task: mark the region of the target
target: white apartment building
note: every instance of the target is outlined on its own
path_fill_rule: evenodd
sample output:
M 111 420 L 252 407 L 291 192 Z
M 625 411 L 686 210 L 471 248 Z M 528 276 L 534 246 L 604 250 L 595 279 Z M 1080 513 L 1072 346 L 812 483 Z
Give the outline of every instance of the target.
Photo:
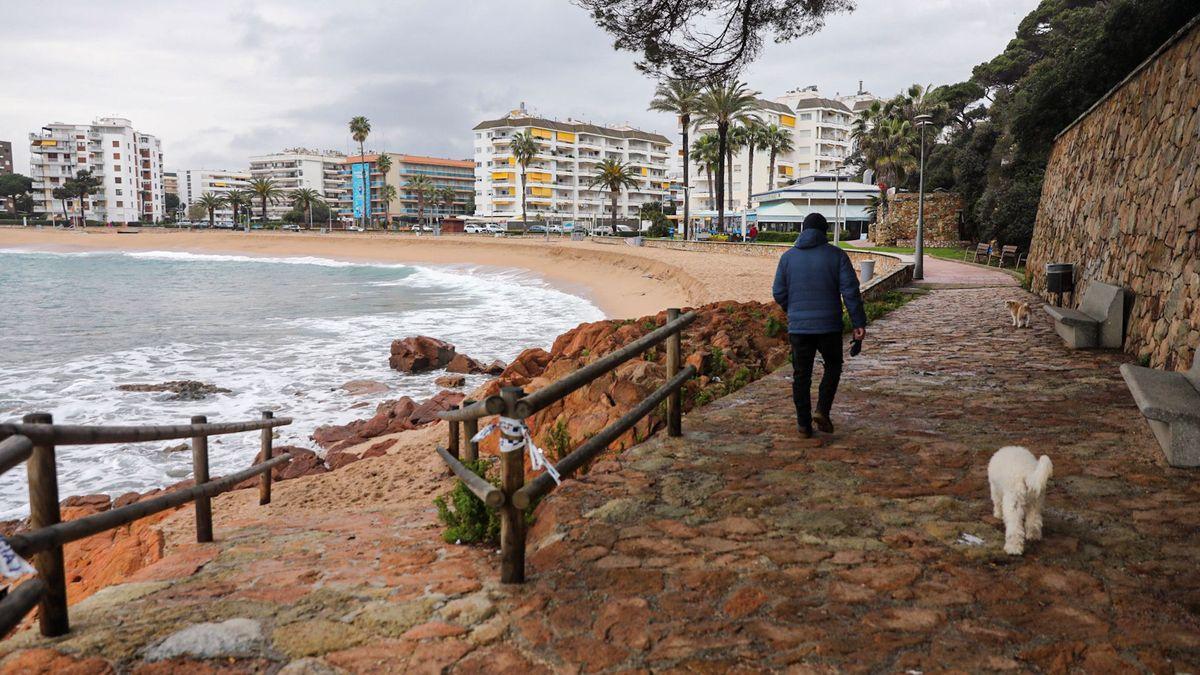
M 840 170 L 848 177 L 856 170 L 844 164 L 853 151 L 850 133 L 856 111 L 868 107 L 875 98 L 866 92 L 844 97 L 826 98 L 814 86 L 790 91 L 773 100 L 759 99 L 756 114 L 764 124 L 774 124 L 791 131 L 794 150 L 776 157 L 775 176 L 770 176 L 769 151 L 757 150 L 754 155 L 753 185 L 748 185 L 749 173 L 748 152 L 744 149 L 734 154 L 731 175 L 726 177 L 726 211 L 739 213 L 747 208 L 748 195 L 762 193 L 805 177 L 828 174 Z M 694 215 L 710 216 L 716 209 L 715 194 L 710 194 L 707 175 L 702 167 L 694 162 L 690 168 L 691 210 Z M 704 125 L 691 133 L 691 142 L 706 133 L 716 133 L 715 125 Z M 732 178 L 732 191 L 727 187 Z
M 31 147 L 30 171 L 32 180 L 35 212 L 48 218 L 62 218 L 64 203 L 53 198 L 53 191 L 78 172 L 86 170 L 101 181 L 96 193 L 87 197 L 86 216 L 88 220 L 118 223 L 159 222 L 164 218 L 163 161 L 161 143 L 157 137 L 135 131 L 129 119 L 121 118 L 100 118 L 87 125 L 52 123 L 29 135 Z M 78 218 L 80 211 L 78 199 L 69 199 L 64 207 L 69 218 Z
M 328 150 L 321 151 L 304 148 L 291 148 L 274 154 L 251 157 L 249 171 L 250 179 L 269 178 L 286 194 L 275 204 L 268 204 L 268 220 L 278 220 L 292 208 L 291 200 L 285 195 L 301 187 L 316 190 L 330 204 L 341 200 L 345 191 L 341 173 L 344 154 L 336 151 Z M 258 214 L 259 203 L 256 198 L 254 214 Z
M 178 172 L 178 195 L 182 205 L 187 206 L 195 203 L 206 193 L 213 193 L 222 198 L 233 190 L 247 190 L 251 176 L 250 172 L 240 171 L 196 169 Z M 214 218 L 218 220 L 228 220 L 232 218 L 232 207 L 226 206 L 214 211 Z
M 525 197 L 530 220 L 546 218 L 556 220 L 602 221 L 611 216 L 610 193 L 602 189 L 589 187 L 589 179 L 594 176 L 601 159 L 613 159 L 632 165 L 637 181 L 636 187 L 622 191 L 618 204 L 618 219 L 636 218 L 642 205 L 651 202 L 666 202 L 670 197 L 670 180 L 668 176 L 669 139 L 662 135 L 626 127 L 606 127 L 579 121 L 558 121 L 532 115 L 522 106 L 501 118 L 482 122 L 474 127 L 475 192 L 476 216 L 500 219 L 521 218 L 521 170 L 509 150 L 511 137 L 526 131 L 537 140 L 540 150 L 526 170 Z

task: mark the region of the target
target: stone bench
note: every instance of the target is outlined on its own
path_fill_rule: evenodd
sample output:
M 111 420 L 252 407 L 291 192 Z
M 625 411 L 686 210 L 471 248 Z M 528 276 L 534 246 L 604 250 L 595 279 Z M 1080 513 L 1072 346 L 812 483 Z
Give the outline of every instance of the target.
M 1071 349 L 1101 348 L 1120 349 L 1123 343 L 1124 315 L 1124 291 L 1119 287 L 1092 280 L 1088 285 L 1078 309 L 1064 308 L 1045 305 L 1044 309 L 1055 321 L 1055 330 Z
M 1155 435 L 1170 465 L 1178 467 L 1200 467 L 1200 351 L 1198 349 L 1188 372 L 1168 372 L 1127 364 L 1121 365 L 1120 370 L 1135 401 Z

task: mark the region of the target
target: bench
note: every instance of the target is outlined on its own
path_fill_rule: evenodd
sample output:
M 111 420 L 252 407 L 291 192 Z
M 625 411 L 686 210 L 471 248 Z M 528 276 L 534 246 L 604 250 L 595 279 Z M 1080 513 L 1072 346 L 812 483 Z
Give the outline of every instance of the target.
M 1151 428 L 1170 465 L 1177 467 L 1200 467 L 1200 350 L 1197 350 L 1189 372 L 1169 372 L 1127 364 L 1121 365 L 1120 369 L 1135 402 Z
M 1055 330 L 1071 349 L 1103 348 L 1118 349 L 1122 347 L 1124 334 L 1124 292 L 1122 288 L 1096 281 L 1091 281 L 1084 292 L 1079 309 L 1062 308 L 1044 304 L 1045 311 L 1055 320 Z
M 1003 246 L 999 254 L 993 254 L 989 256 L 989 264 L 992 257 L 998 258 L 998 267 L 1004 267 L 1006 261 L 1012 262 L 1014 269 L 1019 268 L 1024 261 L 1026 254 L 1020 253 L 1018 247 L 1014 246 Z
M 990 248 L 988 244 L 984 243 L 979 243 L 976 247 L 973 253 L 973 262 L 979 263 L 982 256 L 985 264 L 989 261 L 990 253 Z M 972 255 L 972 251 L 968 250 L 964 254 L 964 261 L 967 257 Z

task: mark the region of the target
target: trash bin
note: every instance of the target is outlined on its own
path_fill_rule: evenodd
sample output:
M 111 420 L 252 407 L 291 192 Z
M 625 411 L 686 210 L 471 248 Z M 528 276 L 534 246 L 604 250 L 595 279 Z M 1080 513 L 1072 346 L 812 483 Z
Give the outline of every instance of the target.
M 859 262 L 860 272 L 860 283 L 864 284 L 872 279 L 874 274 L 874 268 L 876 261 L 874 260 L 863 260 Z
M 1045 267 L 1047 291 L 1057 296 L 1057 306 L 1062 306 L 1062 297 L 1065 292 L 1073 294 L 1075 286 L 1074 281 L 1074 265 L 1070 263 L 1047 263 Z

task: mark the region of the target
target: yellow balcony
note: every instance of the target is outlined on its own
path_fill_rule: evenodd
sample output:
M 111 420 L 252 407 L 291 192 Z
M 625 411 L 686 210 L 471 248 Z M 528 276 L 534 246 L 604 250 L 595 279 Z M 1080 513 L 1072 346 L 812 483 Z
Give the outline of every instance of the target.
M 566 132 L 557 132 L 556 135 L 558 141 L 573 143 L 576 141 L 576 136 L 574 133 Z
M 793 168 L 788 166 L 780 165 L 778 168 L 779 174 L 787 176 L 791 176 L 793 173 Z
M 549 140 L 553 139 L 554 137 L 553 133 L 549 130 L 537 128 L 530 128 L 530 134 L 535 138 Z
M 509 181 L 514 178 L 514 174 L 509 172 L 492 172 L 492 181 L 503 182 Z
M 794 127 L 796 120 L 794 116 L 788 115 L 780 115 L 780 125 L 788 127 Z
M 552 178 L 551 174 L 540 172 L 529 172 L 525 175 L 528 182 L 550 182 Z
M 551 197 L 553 193 L 551 188 L 537 187 L 531 187 L 530 190 L 530 194 L 534 196 L 541 197 Z

